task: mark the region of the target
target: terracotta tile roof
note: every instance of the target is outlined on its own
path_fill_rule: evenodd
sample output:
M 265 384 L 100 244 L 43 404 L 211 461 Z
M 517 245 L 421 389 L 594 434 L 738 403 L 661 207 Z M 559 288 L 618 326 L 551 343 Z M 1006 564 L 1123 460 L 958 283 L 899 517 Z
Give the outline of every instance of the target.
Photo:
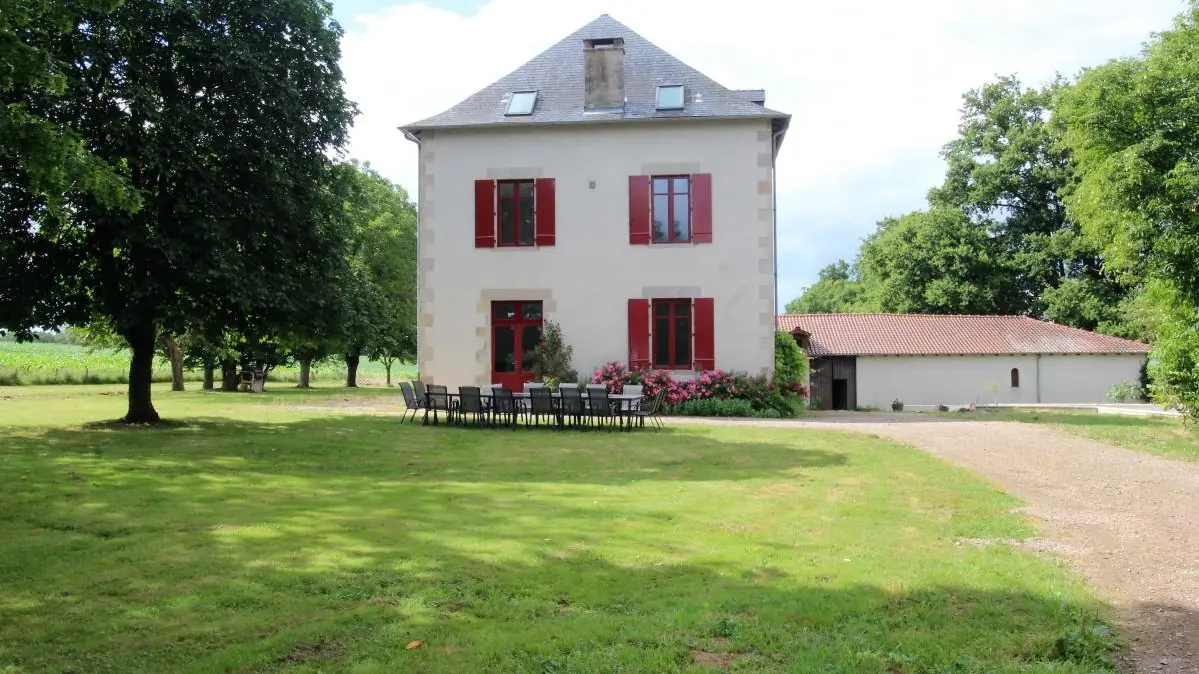
M 606 14 L 604 14 L 510 73 L 446 111 L 400 128 L 410 132 L 441 128 L 623 121 L 680 118 L 772 118 L 780 129 L 785 128 L 790 116 L 764 107 L 765 92 L 761 90 L 731 90 L 710 79 Z M 623 37 L 625 53 L 624 68 L 625 108 L 614 113 L 584 112 L 585 70 L 583 40 Z M 657 85 L 685 85 L 687 102 L 683 110 L 656 110 Z M 539 91 L 533 114 L 525 116 L 505 117 L 506 101 L 513 91 Z
M 794 332 L 798 329 L 810 334 L 810 356 L 892 355 L 1071 354 L 1137 354 L 1149 352 L 1150 347 L 1145 344 L 1021 316 L 892 314 L 802 314 L 777 316 L 779 329 Z

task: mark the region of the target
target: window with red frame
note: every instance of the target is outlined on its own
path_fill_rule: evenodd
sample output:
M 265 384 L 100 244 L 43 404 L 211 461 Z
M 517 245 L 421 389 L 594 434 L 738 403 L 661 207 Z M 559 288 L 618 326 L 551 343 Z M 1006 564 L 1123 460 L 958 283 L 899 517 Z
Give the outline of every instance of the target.
M 656 243 L 683 243 L 691 241 L 691 176 L 654 176 L 651 181 L 652 187 L 652 240 Z
M 536 238 L 535 225 L 534 180 L 498 181 L 498 246 L 534 246 Z
M 653 337 L 652 360 L 654 367 L 664 369 L 691 369 L 693 365 L 692 350 L 693 325 L 692 320 L 692 299 L 654 299 L 652 303 L 652 333 Z

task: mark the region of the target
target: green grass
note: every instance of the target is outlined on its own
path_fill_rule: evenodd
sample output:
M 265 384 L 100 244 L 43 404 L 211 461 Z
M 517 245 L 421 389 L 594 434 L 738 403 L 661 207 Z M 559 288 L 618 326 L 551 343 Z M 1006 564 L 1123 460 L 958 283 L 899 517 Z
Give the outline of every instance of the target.
M 1139 417 L 1097 413 L 1088 411 L 1003 409 L 979 412 L 979 418 L 989 420 L 1006 420 L 1055 426 L 1074 434 L 1131 449 L 1173 458 L 1199 462 L 1199 434 L 1193 426 L 1187 425 L 1177 418 L 1150 417 Z
M 89 349 L 83 346 L 59 343 L 17 342 L 6 339 L 0 341 L 0 386 L 37 385 L 108 384 L 128 382 L 129 354 L 126 350 Z M 325 362 L 313 365 L 312 380 L 319 382 L 343 382 L 347 370 L 342 362 Z M 384 384 L 387 372 L 382 363 L 364 359 L 359 368 L 359 382 L 365 384 Z M 270 376 L 273 381 L 288 383 L 298 382 L 299 373 L 297 367 L 275 369 Z M 415 364 L 396 364 L 393 368 L 393 383 L 401 379 L 415 377 Z M 169 363 L 159 360 L 154 371 L 154 380 L 158 382 L 169 381 L 171 375 Z M 186 381 L 200 382 L 203 373 L 196 370 L 187 372 Z
M 159 410 L 176 423 L 159 429 L 128 429 L 86 422 L 120 416 L 124 402 L 112 387 L 75 387 L 6 396 L 0 408 L 0 672 L 356 672 L 533 672 L 838 672 L 859 674 L 1107 672 L 1112 639 L 1099 619 L 1102 609 L 1060 563 L 1002 544 L 979 547 L 959 539 L 1021 539 L 1033 531 L 1010 511 L 1018 503 L 977 478 L 921 452 L 866 436 L 821 431 L 702 427 L 638 433 L 477 430 L 399 425 L 394 391 L 279 391 L 262 395 L 206 393 L 158 394 Z

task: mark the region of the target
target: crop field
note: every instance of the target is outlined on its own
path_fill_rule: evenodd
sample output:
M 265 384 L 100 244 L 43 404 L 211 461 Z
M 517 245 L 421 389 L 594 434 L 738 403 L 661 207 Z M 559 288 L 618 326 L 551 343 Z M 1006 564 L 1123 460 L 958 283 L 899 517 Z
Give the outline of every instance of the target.
M 129 354 L 126 350 L 93 349 L 85 346 L 59 343 L 20 343 L 0 339 L 0 386 L 75 384 L 109 384 L 126 383 L 128 378 Z M 345 366 L 338 361 L 313 365 L 312 381 L 327 384 L 341 382 L 345 376 Z M 383 385 L 387 376 L 382 363 L 364 360 L 360 366 L 358 379 L 360 385 Z M 270 379 L 279 382 L 294 382 L 298 380 L 298 368 L 281 368 L 271 372 Z M 392 369 L 393 382 L 415 376 L 415 366 L 411 364 L 395 364 Z M 170 381 L 170 366 L 165 360 L 158 360 L 155 367 L 154 378 L 156 382 Z M 195 370 L 186 373 L 186 381 L 199 382 L 202 378 L 202 372 Z

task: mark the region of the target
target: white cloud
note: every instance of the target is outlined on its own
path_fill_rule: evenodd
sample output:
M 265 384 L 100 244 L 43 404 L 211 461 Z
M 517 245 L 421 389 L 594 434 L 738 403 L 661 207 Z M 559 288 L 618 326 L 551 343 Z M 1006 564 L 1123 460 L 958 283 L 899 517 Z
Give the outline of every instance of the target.
M 823 265 L 840 256 L 849 256 L 879 218 L 920 207 L 927 191 L 940 179 L 939 148 L 955 135 L 961 94 L 1000 74 L 1016 73 L 1029 84 L 1137 52 L 1153 31 L 1165 29 L 1184 6 L 1183 0 L 942 0 L 780 3 L 776 0 L 738 0 L 735 11 L 700 10 L 692 0 L 609 0 L 604 6 L 555 0 L 494 0 L 469 17 L 421 4 L 401 4 L 347 21 L 342 60 L 349 95 L 363 110 L 352 135 L 351 155 L 369 161 L 386 176 L 415 191 L 416 152 L 395 127 L 444 110 L 503 75 L 604 12 L 728 87 L 766 87 L 769 106 L 795 115 L 779 163 L 780 258 L 781 296 L 792 297 Z

